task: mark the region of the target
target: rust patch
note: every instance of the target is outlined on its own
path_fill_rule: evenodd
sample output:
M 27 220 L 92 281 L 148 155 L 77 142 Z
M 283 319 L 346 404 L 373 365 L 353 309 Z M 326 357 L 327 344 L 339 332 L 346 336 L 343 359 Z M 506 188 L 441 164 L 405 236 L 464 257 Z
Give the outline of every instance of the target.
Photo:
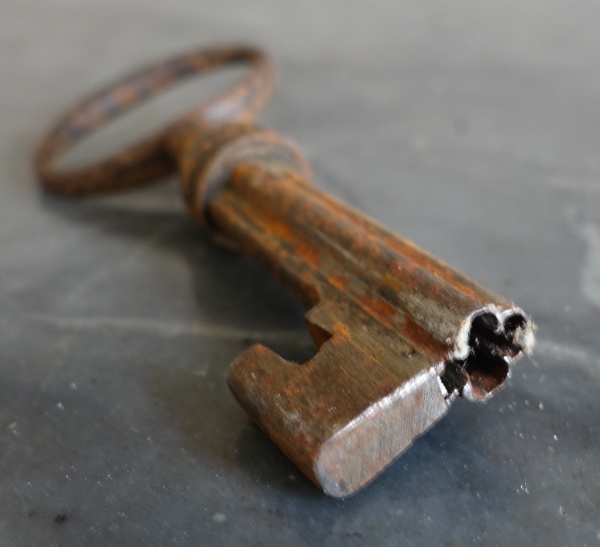
M 349 281 L 347 277 L 342 275 L 330 274 L 328 280 L 333 286 L 342 291 L 346 291 L 349 285 Z
M 324 329 L 308 321 L 308 327 L 314 342 L 318 349 L 320 349 L 322 345 L 326 342 L 331 339 L 332 335 Z
M 337 322 L 333 325 L 333 333 L 336 335 L 345 339 L 349 339 L 350 337 L 350 332 L 349 328 L 345 323 Z
M 380 320 L 384 324 L 389 327 L 391 325 L 390 320 L 397 312 L 397 311 L 390 303 L 383 299 L 379 298 L 375 298 L 366 294 L 364 294 L 356 298 L 356 302 L 371 314 Z
M 403 338 L 419 351 L 427 354 L 435 364 L 439 363 L 446 359 L 452 347 L 450 342 L 445 343 L 435 338 L 431 332 L 421 327 L 411 316 L 406 316 L 402 324 L 402 332 Z
M 301 242 L 294 245 L 294 249 L 297 254 L 309 265 L 315 270 L 319 270 L 321 261 L 320 256 L 320 251 L 319 249 L 302 242 Z

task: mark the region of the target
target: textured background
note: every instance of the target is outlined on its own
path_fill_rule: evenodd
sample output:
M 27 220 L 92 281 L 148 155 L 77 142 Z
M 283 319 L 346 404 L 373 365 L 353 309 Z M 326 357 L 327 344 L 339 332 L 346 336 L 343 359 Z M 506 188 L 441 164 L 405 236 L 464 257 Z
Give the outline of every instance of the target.
M 2 0 L 0 22 L 0 544 L 8 546 L 323 545 L 600 545 L 600 160 L 597 147 L 600 140 L 600 2 L 543 0 L 359 1 L 126 0 Z M 365 491 L 344 502 L 322 496 L 245 416 L 225 387 L 228 363 L 249 343 L 260 340 L 290 358 L 305 359 L 312 351 L 300 310 L 264 272 L 248 260 L 214 247 L 183 213 L 175 180 L 135 192 L 74 202 L 41 195 L 33 177 L 30 157 L 35 142 L 66 105 L 97 85 L 143 63 L 194 46 L 229 41 L 257 42 L 273 51 L 281 68 L 281 86 L 261 121 L 298 141 L 313 163 L 318 184 L 360 208 L 524 308 L 539 324 L 535 358 L 522 361 L 507 389 L 485 406 L 458 402 L 447 417 Z M 144 133 L 238 75 L 231 73 L 186 85 L 130 115 L 82 146 L 69 161 L 89 161 Z

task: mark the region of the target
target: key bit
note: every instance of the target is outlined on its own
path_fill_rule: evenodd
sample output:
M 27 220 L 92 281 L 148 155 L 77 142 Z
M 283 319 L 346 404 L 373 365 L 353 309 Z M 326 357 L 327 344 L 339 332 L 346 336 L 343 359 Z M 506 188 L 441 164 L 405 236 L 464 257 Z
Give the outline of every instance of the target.
M 235 398 L 280 448 L 326 494 L 342 498 L 357 492 L 386 468 L 418 438 L 444 416 L 457 396 L 483 403 L 504 385 L 516 360 L 533 349 L 535 327 L 528 315 L 509 301 L 489 291 L 359 211 L 313 186 L 307 161 L 296 146 L 270 130 L 251 124 L 275 86 L 274 63 L 260 51 L 249 48 L 217 48 L 174 58 L 109 87 L 72 109 L 41 144 L 36 159 L 37 172 L 48 190 L 73 195 L 132 185 L 162 175 L 177 166 L 189 212 L 212 233 L 215 241 L 253 256 L 295 297 L 307 306 L 306 321 L 318 350 L 313 359 L 301 364 L 287 361 L 263 345 L 253 345 L 234 360 L 229 371 L 229 385 Z M 54 166 L 61 153 L 124 109 L 182 77 L 229 62 L 247 62 L 254 68 L 244 82 L 179 120 L 149 140 L 96 167 L 62 173 Z

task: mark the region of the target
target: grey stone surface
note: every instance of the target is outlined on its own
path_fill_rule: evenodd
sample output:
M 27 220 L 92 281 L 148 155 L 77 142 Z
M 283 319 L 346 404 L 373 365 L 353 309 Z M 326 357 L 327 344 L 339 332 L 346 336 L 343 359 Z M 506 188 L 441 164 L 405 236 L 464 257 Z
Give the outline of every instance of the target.
M 600 3 L 590 0 L 573 3 L 554 0 L 357 2 L 345 0 L 257 1 L 18 0 L 0 2 L 0 544 L 4 546 L 211 545 L 600 545 L 600 155 L 600 71 Z M 533 315 L 539 327 L 537 353 L 521 363 L 508 388 L 484 406 L 458 402 L 449 415 L 371 486 L 346 502 L 326 498 L 293 467 L 236 405 L 226 386 L 227 365 L 250 341 L 261 341 L 289 357 L 305 359 L 312 351 L 300 308 L 253 262 L 212 246 L 181 209 L 175 180 L 134 192 L 74 202 L 41 195 L 29 163 L 34 142 L 65 106 L 97 85 L 141 63 L 193 46 L 234 40 L 260 43 L 275 53 L 282 71 L 280 90 L 261 120 L 299 141 L 315 167 L 317 183 L 352 203 L 496 291 L 508 296 Z M 154 102 L 82 146 L 70 161 L 86 162 L 149 130 L 204 95 L 207 87 L 200 81 Z M 234 74 L 206 82 L 217 88 Z

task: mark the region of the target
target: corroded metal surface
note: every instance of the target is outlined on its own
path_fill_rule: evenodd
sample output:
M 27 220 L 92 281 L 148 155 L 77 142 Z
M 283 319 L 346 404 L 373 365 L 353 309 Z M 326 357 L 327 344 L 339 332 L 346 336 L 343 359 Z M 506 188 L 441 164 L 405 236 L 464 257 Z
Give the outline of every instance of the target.
M 319 351 L 313 359 L 301 365 L 287 362 L 263 346 L 253 346 L 233 362 L 229 383 L 237 399 L 284 451 L 314 481 L 329 494 L 340 498 L 356 491 L 371 480 L 420 435 L 444 415 L 457 394 L 479 402 L 487 399 L 504 383 L 516 358 L 532 347 L 532 328 L 526 315 L 508 301 L 488 291 L 345 204 L 311 186 L 294 172 L 260 161 L 240 165 L 223 193 L 211 201 L 207 213 L 216 230 L 261 261 L 285 287 L 309 307 L 306 319 Z
M 183 193 L 192 215 L 212 232 L 216 240 L 251 254 L 309 309 L 305 317 L 318 350 L 313 359 L 303 364 L 288 362 L 264 346 L 254 345 L 236 359 L 230 369 L 229 384 L 237 400 L 301 470 L 328 494 L 341 498 L 356 492 L 380 473 L 418 437 L 443 416 L 456 396 L 484 402 L 504 384 L 515 361 L 533 348 L 533 323 L 521 309 L 482 287 L 358 211 L 312 186 L 307 162 L 296 147 L 270 130 L 250 125 L 271 92 L 276 73 L 269 59 L 256 50 L 228 48 L 178 58 L 108 88 L 73 110 L 41 144 L 37 158 L 38 174 L 47 189 L 68 195 L 125 186 L 153 178 L 177 165 L 181 174 Z M 54 163 L 69 146 L 136 101 L 159 90 L 176 79 L 205 68 L 243 59 L 255 67 L 245 82 L 176 122 L 138 147 L 94 168 L 66 173 L 55 170 Z
M 273 61 L 259 50 L 248 47 L 219 47 L 190 52 L 150 65 L 95 92 L 67 111 L 39 145 L 35 155 L 35 168 L 46 190 L 65 195 L 74 195 L 118 189 L 156 179 L 173 171 L 175 164 L 165 145 L 173 127 L 184 121 L 195 120 L 205 124 L 231 122 L 252 122 L 269 99 L 276 83 L 276 71 Z M 252 72 L 234 87 L 222 93 L 143 141 L 94 166 L 68 171 L 61 170 L 58 165 L 61 156 L 80 140 L 94 132 L 119 115 L 185 78 L 225 65 L 249 64 Z

